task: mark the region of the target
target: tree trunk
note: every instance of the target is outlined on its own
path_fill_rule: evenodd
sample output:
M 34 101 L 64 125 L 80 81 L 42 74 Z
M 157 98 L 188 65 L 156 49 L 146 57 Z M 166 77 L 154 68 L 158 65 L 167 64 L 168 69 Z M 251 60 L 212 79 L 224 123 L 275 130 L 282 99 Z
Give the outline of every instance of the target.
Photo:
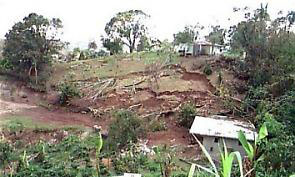
M 34 67 L 35 71 L 35 75 L 36 85 L 38 84 L 38 75 L 37 66 L 36 65 L 38 64 L 35 64 L 35 69 Z

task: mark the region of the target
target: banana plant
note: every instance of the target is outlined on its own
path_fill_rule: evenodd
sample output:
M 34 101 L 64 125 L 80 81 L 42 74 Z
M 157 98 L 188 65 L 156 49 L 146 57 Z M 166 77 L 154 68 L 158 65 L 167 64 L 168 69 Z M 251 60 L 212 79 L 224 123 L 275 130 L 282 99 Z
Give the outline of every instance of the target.
M 258 134 L 258 138 L 255 138 L 254 143 L 254 145 L 247 141 L 245 134 L 241 131 L 239 131 L 238 136 L 238 138 L 244 149 L 247 155 L 247 156 L 252 163 L 256 160 L 257 160 L 257 157 L 258 143 L 262 142 L 260 141 L 267 137 L 268 133 L 267 128 L 265 122 L 260 129 Z M 262 157 L 261 155 L 260 157 Z
M 217 168 L 217 167 L 213 161 L 212 157 L 210 155 L 206 149 L 196 137 L 196 136 L 193 135 L 196 140 L 201 148 L 202 152 L 204 153 L 208 160 L 213 170 L 210 169 L 197 164 L 192 164 L 189 172 L 188 177 L 193 177 L 196 167 L 199 167 L 197 168 L 207 172 L 216 177 L 230 177 L 231 175 L 234 157 L 235 158 L 237 159 L 240 171 L 240 177 L 244 177 L 243 173 L 243 169 L 242 160 L 240 153 L 237 151 L 229 153 L 228 153 L 226 145 L 224 141 L 223 142 L 224 150 L 222 151 L 220 151 L 221 156 L 221 160 L 222 168 L 220 173 Z
M 223 153 L 222 151 L 220 152 L 221 154 L 222 173 L 222 176 L 225 177 L 229 177 L 231 176 L 232 168 L 234 157 L 236 157 L 239 165 L 240 172 L 240 176 L 243 177 L 243 173 L 242 158 L 239 152 L 237 151 L 229 153 L 228 153 L 226 145 L 224 141 L 223 142 L 224 149 Z

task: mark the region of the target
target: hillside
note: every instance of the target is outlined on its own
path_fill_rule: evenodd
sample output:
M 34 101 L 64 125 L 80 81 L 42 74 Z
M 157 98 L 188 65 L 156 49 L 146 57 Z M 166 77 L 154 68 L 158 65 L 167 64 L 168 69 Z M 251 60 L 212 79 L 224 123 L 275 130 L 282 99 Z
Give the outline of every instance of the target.
M 16 123 L 33 130 L 22 133 L 16 136 L 24 136 L 24 141 L 35 141 L 42 137 L 50 141 L 54 138 L 51 133 L 47 135 L 34 132 L 34 127 L 55 132 L 64 127 L 74 127 L 89 131 L 96 125 L 101 126 L 103 132 L 107 134 L 113 117 L 113 112 L 124 109 L 134 112 L 138 117 L 147 130 L 147 134 L 143 140 L 148 147 L 163 145 L 173 146 L 179 155 L 178 157 L 193 159 L 199 158 L 195 148 L 192 144 L 188 129 L 179 125 L 178 114 L 184 104 L 191 103 L 194 105 L 198 115 L 203 116 L 216 115 L 218 114 L 233 117 L 230 113 L 229 107 L 224 106 L 224 101 L 214 95 L 217 91 L 217 71 L 213 71 L 212 75 L 208 77 L 203 73 L 203 69 L 206 63 L 211 62 L 215 63 L 216 58 L 205 57 L 193 58 L 178 58 L 171 64 L 165 65 L 160 62 L 152 62 L 156 56 L 152 53 L 137 56 L 109 57 L 104 58 L 70 62 L 71 63 L 57 63 L 53 65 L 54 70 L 51 79 L 47 85 L 47 93 L 37 93 L 28 88 L 23 87 L 21 83 L 18 85 L 8 86 L 10 81 L 3 83 L 2 89 L 10 91 L 1 104 L 1 124 L 10 126 Z M 61 83 L 72 83 L 80 93 L 81 97 L 71 100 L 65 107 L 61 107 L 56 104 L 58 101 L 58 94 L 57 89 Z M 27 137 L 29 133 L 31 138 Z M 18 137 L 10 137 L 14 139 Z

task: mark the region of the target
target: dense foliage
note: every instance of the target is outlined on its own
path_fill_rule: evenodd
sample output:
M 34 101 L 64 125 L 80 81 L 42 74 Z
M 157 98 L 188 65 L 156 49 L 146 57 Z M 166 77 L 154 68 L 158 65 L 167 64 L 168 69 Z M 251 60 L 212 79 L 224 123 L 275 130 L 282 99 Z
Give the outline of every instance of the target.
M 61 20 L 57 18 L 54 18 L 50 20 L 40 15 L 33 13 L 31 13 L 20 22 L 16 23 L 12 28 L 5 36 L 5 42 L 3 52 L 3 56 L 9 63 L 12 67 L 15 72 L 20 76 L 29 76 L 34 75 L 37 83 L 38 71 L 42 71 L 44 67 L 49 64 L 54 54 L 57 54 L 58 50 L 62 47 L 62 44 L 58 38 L 58 29 L 62 28 Z
M 145 130 L 140 120 L 137 116 L 137 115 L 129 111 L 125 110 L 120 110 L 114 113 L 114 119 L 109 127 L 107 144 L 106 146 L 111 150 L 118 150 L 126 147 L 128 144 L 137 142 L 139 138 L 145 135 Z
M 58 89 L 60 93 L 59 96 L 59 104 L 64 105 L 69 103 L 70 99 L 72 99 L 72 98 L 80 96 L 80 93 L 74 84 L 69 82 L 63 82 L 59 84 Z
M 245 51 L 247 54 L 245 60 L 247 67 L 241 68 L 243 72 L 247 72 L 250 77 L 250 84 L 256 86 L 280 80 L 281 78 L 287 76 L 294 71 L 295 41 L 295 35 L 291 28 L 293 25 L 293 20 L 294 13 L 291 12 L 284 16 L 279 17 L 274 20 L 271 20 L 267 10 L 268 7 L 261 5 L 261 7 L 253 12 L 255 13 L 245 12 L 245 19 L 237 25 L 231 28 L 231 47 L 235 50 Z
M 24 150 L 23 146 L 16 148 L 15 143 L 12 147 L 9 142 L 5 141 L 0 141 L 1 163 L 0 170 L 1 168 L 1 176 L 11 176 L 15 177 L 30 176 L 42 176 L 46 177 L 53 176 L 67 177 L 86 176 L 95 176 L 96 171 L 91 161 L 92 157 L 92 154 L 95 150 L 95 139 L 98 138 L 94 135 L 87 137 L 87 139 L 82 139 L 76 135 L 72 135 L 67 137 L 59 143 L 47 142 L 40 141 L 40 142 L 36 144 L 28 145 Z M 108 172 L 103 167 L 101 171 L 102 175 L 107 175 Z
M 185 26 L 184 30 L 179 32 L 175 34 L 174 35 L 174 39 L 173 43 L 176 45 L 183 44 L 187 44 L 185 43 L 191 44 L 196 40 L 199 34 L 199 31 L 204 28 L 204 27 L 198 24 L 199 25 L 191 26 Z
M 190 128 L 193 122 L 195 117 L 197 114 L 196 108 L 194 104 L 190 103 L 185 103 L 187 104 L 182 105 L 180 109 L 180 112 L 178 116 L 178 120 L 180 125 L 186 127 L 186 128 Z
M 142 11 L 140 10 L 128 10 L 130 11 L 121 12 L 117 13 L 106 25 L 105 27 L 105 31 L 107 35 L 106 41 L 115 42 L 117 42 L 113 44 L 118 44 L 120 43 L 126 45 L 129 49 L 130 53 L 131 53 L 136 49 L 136 45 L 141 38 L 142 36 L 146 36 L 147 31 L 147 27 L 144 23 L 145 19 L 149 17 L 149 16 Z
M 226 30 L 222 28 L 218 25 L 216 26 L 211 26 L 212 31 L 210 32 L 208 36 L 205 37 L 213 44 L 215 44 L 224 45 L 225 43 L 224 39 L 225 41 Z
M 109 51 L 110 51 L 110 53 L 111 55 L 116 54 L 117 54 L 123 51 L 123 45 L 121 41 L 122 40 L 116 39 L 104 38 L 104 37 L 100 40 L 102 41 L 102 45 Z
M 289 176 L 295 171 L 295 167 L 294 163 L 295 157 L 294 145 L 295 139 L 294 128 L 295 124 L 294 117 L 295 110 L 294 103 L 295 99 L 294 88 L 294 79 L 293 75 L 295 70 L 294 66 L 295 58 L 295 35 L 292 30 L 295 15 L 294 12 L 290 12 L 286 15 L 281 14 L 281 16 L 272 21 L 266 9 L 269 7 L 261 5 L 261 7 L 252 13 L 246 9 L 245 20 L 232 28 L 231 46 L 234 50 L 241 51 L 245 51 L 247 54 L 244 60 L 239 61 L 237 73 L 245 75 L 248 82 L 249 87 L 245 101 L 246 105 L 255 109 L 256 115 L 255 122 L 258 127 L 265 122 L 269 131 L 269 135 L 266 141 L 262 143 L 258 151 L 264 158 L 257 163 L 254 170 L 256 176 L 268 176 L 272 177 Z

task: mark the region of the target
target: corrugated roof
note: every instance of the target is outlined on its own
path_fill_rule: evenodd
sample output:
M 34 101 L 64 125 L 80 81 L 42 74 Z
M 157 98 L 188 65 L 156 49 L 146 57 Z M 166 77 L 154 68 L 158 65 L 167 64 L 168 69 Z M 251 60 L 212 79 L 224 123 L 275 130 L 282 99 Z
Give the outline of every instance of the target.
M 207 136 L 222 137 L 227 138 L 238 139 L 238 133 L 240 130 L 244 132 L 247 140 L 253 140 L 257 137 L 257 133 L 255 132 L 255 128 L 253 124 L 236 120 L 222 118 L 220 117 L 204 117 L 196 116 L 189 132 L 193 134 L 197 134 Z

